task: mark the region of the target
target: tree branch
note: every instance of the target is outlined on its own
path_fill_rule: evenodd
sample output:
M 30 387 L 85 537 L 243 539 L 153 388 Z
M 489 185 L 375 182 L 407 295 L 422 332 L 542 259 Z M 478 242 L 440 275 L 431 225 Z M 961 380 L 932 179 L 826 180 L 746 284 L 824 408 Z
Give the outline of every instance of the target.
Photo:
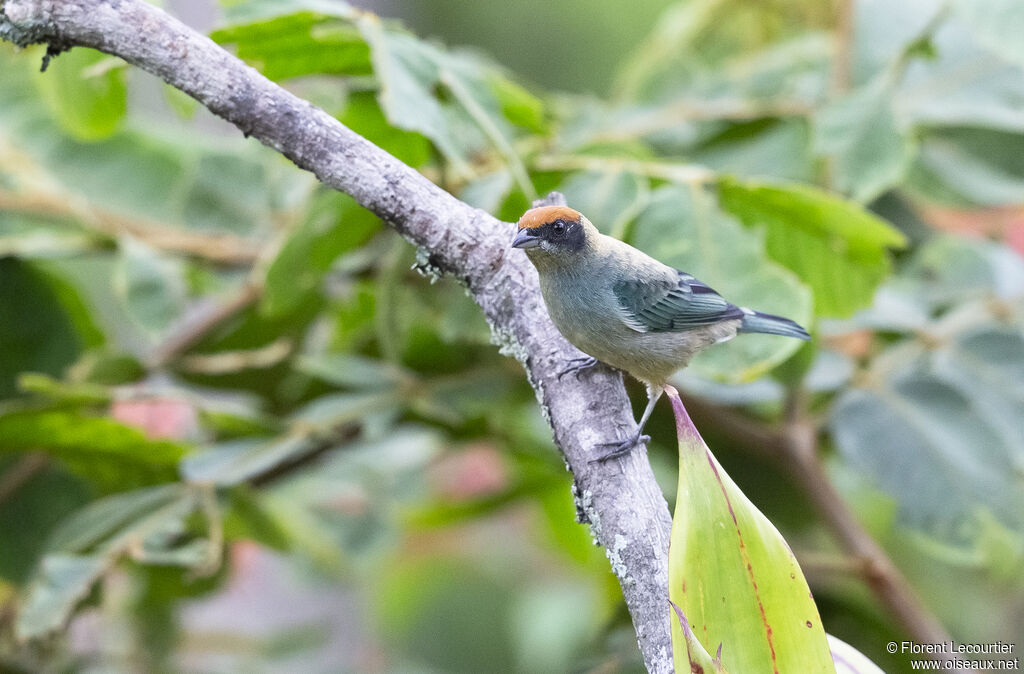
M 829 477 L 821 460 L 818 445 L 818 431 L 805 417 L 804 402 L 798 393 L 792 393 L 788 402 L 787 420 L 783 435 L 784 457 L 795 478 L 803 485 L 806 492 L 844 549 L 855 558 L 862 560 L 864 580 L 880 602 L 917 643 L 948 643 L 953 639 L 933 614 L 921 603 L 913 589 L 885 551 L 863 527 L 846 504 Z M 959 654 L 925 655 L 936 661 L 953 659 L 960 660 Z
M 614 462 L 592 464 L 596 443 L 619 437 L 624 428 L 636 427 L 620 377 L 600 368 L 580 378 L 554 376 L 565 361 L 580 354 L 553 328 L 539 293 L 535 271 L 520 251 L 508 248 L 513 227 L 457 200 L 407 166 L 339 123 L 324 111 L 282 89 L 210 41 L 157 8 L 138 0 L 5 0 L 0 7 L 0 36 L 17 44 L 48 43 L 51 54 L 75 46 L 91 47 L 117 56 L 164 79 L 249 135 L 278 151 L 328 185 L 353 196 L 359 203 L 382 218 L 422 251 L 434 270 L 453 274 L 467 285 L 491 326 L 495 343 L 522 362 L 574 479 L 574 491 L 582 517 L 590 522 L 594 537 L 606 550 L 630 611 L 647 668 L 652 672 L 671 672 L 672 666 L 667 600 L 667 553 L 670 525 L 668 509 L 643 451 Z

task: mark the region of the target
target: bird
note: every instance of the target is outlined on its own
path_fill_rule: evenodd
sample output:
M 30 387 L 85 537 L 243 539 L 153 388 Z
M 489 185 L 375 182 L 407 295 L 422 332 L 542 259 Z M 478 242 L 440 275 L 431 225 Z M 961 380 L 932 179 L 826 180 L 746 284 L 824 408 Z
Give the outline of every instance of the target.
M 733 338 L 739 333 L 763 333 L 809 340 L 809 332 L 792 320 L 734 305 L 706 284 L 687 273 L 660 262 L 627 243 L 601 233 L 582 213 L 567 206 L 551 205 L 531 208 L 519 219 L 511 247 L 523 250 L 538 272 L 541 293 L 554 326 L 587 357 L 573 359 L 556 375 L 578 374 L 600 362 L 629 374 L 646 386 L 648 401 L 634 434 L 624 440 L 599 444 L 612 449 L 595 460 L 604 461 L 630 454 L 634 447 L 650 441 L 643 431 L 672 374 L 684 367 L 699 350 Z

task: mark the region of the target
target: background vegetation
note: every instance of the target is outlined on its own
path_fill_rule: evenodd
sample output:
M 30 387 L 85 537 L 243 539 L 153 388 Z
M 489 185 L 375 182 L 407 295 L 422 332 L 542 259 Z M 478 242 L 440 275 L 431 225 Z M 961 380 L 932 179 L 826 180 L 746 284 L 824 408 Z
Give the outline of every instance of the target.
M 641 664 L 609 562 L 575 521 L 568 479 L 518 364 L 500 355 L 473 303 L 454 281 L 430 277 L 428 262 L 368 213 L 143 73 L 84 48 L 62 54 L 40 75 L 42 52 L 2 46 L 0 68 L 0 662 L 7 669 L 198 671 L 633 671 Z M 906 637 L 866 586 L 863 561 L 845 554 L 806 489 L 776 456 L 736 439 L 736 418 L 770 432 L 795 405 L 817 426 L 830 481 L 958 641 L 1014 641 L 1024 634 L 1024 209 L 1024 16 L 1015 0 L 856 2 L 701 0 L 667 5 L 647 36 L 624 45 L 626 8 L 565 3 L 558 17 L 515 29 L 497 10 L 409 10 L 427 35 L 444 26 L 448 43 L 478 45 L 499 58 L 440 45 L 339 2 L 230 2 L 218 12 L 217 41 L 474 205 L 514 221 L 536 195 L 557 188 L 602 229 L 702 278 L 733 301 L 792 316 L 815 329 L 811 345 L 753 335 L 709 351 L 678 378 L 712 447 L 741 487 L 783 531 L 808 575 L 827 628 L 894 672 L 907 666 L 883 647 Z M 666 404 L 653 418 L 650 457 L 670 498 L 675 494 L 675 437 Z

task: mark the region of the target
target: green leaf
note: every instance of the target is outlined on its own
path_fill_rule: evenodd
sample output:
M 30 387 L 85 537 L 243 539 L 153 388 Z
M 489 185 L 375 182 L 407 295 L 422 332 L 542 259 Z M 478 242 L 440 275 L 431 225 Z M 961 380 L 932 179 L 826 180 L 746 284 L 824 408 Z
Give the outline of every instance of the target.
M 309 206 L 306 217 L 288 238 L 267 270 L 265 290 L 260 307 L 261 313 L 268 318 L 279 318 L 293 310 L 305 298 L 320 291 L 323 280 L 338 256 L 363 244 L 380 229 L 380 219 L 361 207 L 350 197 L 331 190 L 322 190 Z
M 35 579 L 30 587 L 24 605 L 20 610 L 16 627 L 19 637 L 23 639 L 38 637 L 57 630 L 64 624 L 77 604 L 86 597 L 92 586 L 106 570 L 108 562 L 103 556 L 87 555 L 50 554 L 43 559 Z
M 467 183 L 458 195 L 461 200 L 469 205 L 491 213 L 497 215 L 506 197 L 513 186 L 513 179 L 509 171 L 504 169 L 500 169 L 491 173 L 483 175 Z
M 696 39 L 707 31 L 721 12 L 723 0 L 697 0 L 693 2 L 682 2 L 672 3 L 659 18 L 651 34 L 639 43 L 639 49 L 625 62 L 617 79 L 620 98 L 635 97 L 637 93 L 646 90 L 654 79 L 651 75 L 658 72 L 666 62 L 682 56 L 690 56 Z
M 820 616 L 797 561 L 781 535 L 730 479 L 699 435 L 677 396 L 672 397 L 679 439 L 679 482 L 669 553 L 669 599 L 682 611 L 700 642 L 710 651 L 720 647 L 721 666 L 731 672 L 799 672 L 809 674 L 836 673 Z M 672 619 L 674 657 L 677 671 L 689 670 L 687 640 L 680 622 Z
M 80 216 L 86 229 L 99 229 L 99 239 L 113 231 L 141 231 L 166 241 L 174 239 L 174 226 L 218 232 L 232 231 L 257 240 L 271 231 L 274 209 L 294 192 L 298 183 L 308 186 L 312 180 L 282 162 L 275 152 L 239 138 L 219 138 L 214 144 L 208 135 L 160 124 L 135 124 L 101 139 L 84 142 L 66 132 L 51 116 L 35 90 L 28 71 L 4 57 L 0 67 L 0 96 L 4 101 L 0 116 L 4 135 L 16 140 L 16 174 L 32 178 L 34 197 L 61 206 L 55 215 L 68 211 L 71 215 L 58 217 L 63 227 Z M 76 49 L 55 59 L 53 65 L 81 51 Z M 60 94 L 71 101 L 65 90 Z
M 827 316 L 846 316 L 870 303 L 877 285 L 887 275 L 889 268 L 888 248 L 899 248 L 906 244 L 905 236 L 890 225 L 855 204 L 804 185 L 745 182 L 730 178 L 723 178 L 718 182 L 720 203 L 724 209 L 737 217 L 747 226 L 763 228 L 769 256 L 798 274 L 812 289 L 817 314 Z
M 627 227 L 644 208 L 650 198 L 649 180 L 642 176 L 622 170 L 584 171 L 575 174 L 558 188 L 565 196 L 568 204 L 583 213 L 603 232 L 618 238 L 625 238 Z
M 1007 379 L 1024 368 L 1019 335 L 1014 340 L 1011 351 L 1006 350 L 1008 335 L 968 342 L 939 357 L 939 378 L 923 368 L 927 362 L 919 360 L 899 375 L 890 374 L 870 388 L 852 388 L 841 396 L 832 412 L 831 428 L 838 448 L 849 464 L 869 476 L 899 503 L 899 517 L 907 525 L 953 543 L 964 544 L 976 536 L 975 519 L 979 510 L 988 508 L 1004 525 L 1018 532 L 1024 531 L 1024 497 L 1016 476 L 1020 458 L 1024 453 L 1019 431 L 1006 426 L 1024 415 L 1024 402 L 1018 385 L 1013 385 L 1016 394 L 993 410 L 983 410 L 983 406 L 999 397 L 999 393 L 985 393 L 985 386 L 1007 385 Z M 1014 415 L 1002 421 L 997 417 L 1000 412 Z M 1006 364 L 1000 359 L 1015 354 Z M 981 399 L 970 397 L 980 391 Z M 969 350 L 961 357 L 956 351 Z
M 502 111 L 507 108 L 496 92 L 495 79 L 504 76 L 477 57 L 463 53 L 449 53 L 366 13 L 360 15 L 356 23 L 370 47 L 375 76 L 381 84 L 378 99 L 390 123 L 395 126 L 420 133 L 430 139 L 451 164 L 456 174 L 465 179 L 475 176 L 471 164 L 477 154 L 489 148 L 495 149 L 505 160 L 524 194 L 533 199 L 534 190 L 520 158 L 512 143 L 514 132 Z
M 815 117 L 814 144 L 816 153 L 830 158 L 834 181 L 838 190 L 863 203 L 870 202 L 902 179 L 912 161 L 916 147 L 912 139 L 899 125 L 892 105 L 894 85 L 889 72 L 883 72 L 867 84 L 822 108 Z
M 910 179 L 910 188 L 930 200 L 960 206 L 1012 206 L 1024 202 L 1024 139 L 1021 133 L 979 128 L 952 127 L 931 131 L 923 140 L 921 152 Z
M 148 246 L 132 238 L 126 237 L 120 241 L 121 256 L 115 271 L 114 286 L 129 315 L 148 331 L 155 334 L 164 331 L 184 308 L 186 289 L 182 266 L 178 261 L 161 255 Z
M 3 533 L 3 544 L 0 548 L 0 578 L 16 584 L 24 584 L 40 559 L 51 533 L 60 522 L 85 505 L 92 496 L 91 491 L 85 482 L 74 477 L 57 465 L 50 465 L 39 470 L 16 489 L 7 493 L 0 511 L 0 529 Z M 24 467 L 39 458 L 32 455 L 0 455 L 0 474 L 6 475 L 17 466 Z
M 250 24 L 296 13 L 311 13 L 325 16 L 350 19 L 354 17 L 357 10 L 344 0 L 223 0 L 225 21 L 229 26 Z
M 895 103 L 903 118 L 916 125 L 981 127 L 1012 131 L 1024 131 L 1024 108 L 1019 104 L 1024 92 L 1024 84 L 1019 63 L 992 55 L 992 50 L 983 46 L 979 31 L 963 18 L 968 5 L 984 13 L 990 4 L 998 4 L 998 0 L 957 0 L 958 7 L 929 38 L 931 57 L 918 60 L 908 69 L 897 94 Z M 874 67 L 884 67 L 900 56 L 897 52 L 919 37 L 940 8 L 933 0 L 908 0 L 898 3 L 871 0 L 856 3 L 857 19 L 858 50 L 871 54 L 868 58 L 860 57 L 857 62 L 870 59 Z
M 191 455 L 181 464 L 182 475 L 187 481 L 195 483 L 209 483 L 219 486 L 232 486 L 262 475 L 279 466 L 299 459 L 316 449 L 322 443 L 308 434 L 303 434 L 268 440 L 246 438 L 218 444 L 208 450 Z
M 46 72 L 37 74 L 34 78 L 42 98 L 53 116 L 68 133 L 80 140 L 89 141 L 109 137 L 118 129 L 127 109 L 127 95 L 124 80 L 124 64 L 120 59 L 92 50 L 78 47 L 51 59 Z
M 18 379 L 18 386 L 20 390 L 42 395 L 51 400 L 73 406 L 95 404 L 109 404 L 112 397 L 112 391 L 105 386 L 88 382 L 68 382 L 38 373 L 22 373 Z
M 413 375 L 390 363 L 348 353 L 332 353 L 301 356 L 297 364 L 298 369 L 322 380 L 338 386 L 360 390 L 393 389 L 404 384 L 412 384 Z
M 729 125 L 725 130 L 702 142 L 700 146 L 690 151 L 688 155 L 694 162 L 717 172 L 787 181 L 812 182 L 815 176 L 814 160 L 810 150 L 810 131 L 805 120 L 799 119 L 776 120 L 772 119 L 762 119 L 751 122 Z
M 323 427 L 337 427 L 341 425 L 360 421 L 368 423 L 376 417 L 392 417 L 400 407 L 402 401 L 395 390 L 371 390 L 351 393 L 328 394 L 312 400 L 297 411 L 292 417 L 292 421 Z
M 162 551 L 161 562 L 174 561 L 169 555 L 176 550 L 194 548 L 193 541 L 178 545 L 180 536 L 185 530 L 184 519 L 199 506 L 197 492 L 179 483 L 149 488 L 112 496 L 93 503 L 64 522 L 55 532 L 48 545 L 48 550 L 30 584 L 16 624 L 16 633 L 21 640 L 41 637 L 60 628 L 97 580 L 125 554 L 132 553 L 145 560 L 147 554 Z M 203 560 L 193 556 L 186 560 L 194 566 L 208 563 L 213 550 L 208 547 Z M 171 537 L 166 535 L 170 530 L 180 534 Z
M 30 265 L 14 258 L 0 257 L 0 399 L 16 392 L 16 381 L 19 373 L 29 370 L 57 375 L 75 359 L 81 347 L 82 340 L 46 277 Z
M 506 77 L 493 75 L 489 81 L 500 104 L 503 115 L 512 123 L 539 134 L 545 133 L 549 126 L 545 117 L 545 111 L 543 102 L 524 88 Z
M 811 301 L 809 292 L 791 273 L 766 258 L 762 241 L 719 210 L 700 188 L 666 186 L 656 190 L 651 197 L 649 206 L 637 217 L 632 243 L 663 262 L 692 274 L 715 289 L 731 302 L 758 310 L 786 316 L 809 326 Z M 708 377 L 736 382 L 754 379 L 793 354 L 801 344 L 796 340 L 764 335 L 743 335 L 738 338 L 706 350 L 694 359 L 687 371 Z
M 178 507 L 183 499 L 189 495 L 187 488 L 179 484 L 165 484 L 112 495 L 93 502 L 63 522 L 47 543 L 47 551 L 51 553 L 73 553 L 80 554 L 100 552 L 121 546 L 131 538 L 139 521 L 163 512 L 168 507 Z
M 149 440 L 140 430 L 126 426 L 107 418 L 88 416 L 82 413 L 68 410 L 44 410 L 10 411 L 0 415 L 0 452 L 44 450 L 63 463 L 74 473 L 106 490 L 115 490 L 137 485 L 174 479 L 177 462 L 187 453 L 184 445 L 164 440 Z
M 1024 5 L 1016 0 L 953 0 L 952 5 L 954 10 L 965 22 L 980 43 L 999 56 L 1024 68 L 1024 45 L 1020 38 L 1024 30 Z
M 357 29 L 339 18 L 348 18 L 345 4 L 333 5 L 323 2 L 309 5 L 317 8 L 311 11 L 298 7 L 293 3 L 279 3 L 276 7 L 268 6 L 266 12 L 253 12 L 246 15 L 234 12 L 235 24 L 212 32 L 210 38 L 221 44 L 235 44 L 239 58 L 256 65 L 263 74 L 275 81 L 311 74 L 367 75 L 371 72 L 369 48 Z
M 389 152 L 405 163 L 415 168 L 424 164 L 431 158 L 432 150 L 429 140 L 420 133 L 405 131 L 389 124 L 377 100 L 375 93 L 370 91 L 352 92 L 348 97 L 343 114 L 339 118 L 341 122 L 363 137 Z

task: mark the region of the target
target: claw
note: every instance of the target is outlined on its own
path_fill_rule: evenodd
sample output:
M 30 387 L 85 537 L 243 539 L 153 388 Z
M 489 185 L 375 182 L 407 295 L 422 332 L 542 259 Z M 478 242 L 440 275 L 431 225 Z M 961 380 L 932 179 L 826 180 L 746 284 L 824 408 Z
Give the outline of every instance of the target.
M 570 360 L 568 366 L 559 372 L 558 372 L 556 376 L 559 381 L 565 374 L 574 373 L 578 376 L 580 372 L 595 366 L 598 362 L 596 358 L 592 357 L 581 357 Z
M 598 443 L 597 447 L 612 447 L 612 450 L 590 461 L 590 463 L 603 463 L 630 454 L 635 447 L 647 444 L 650 440 L 650 436 L 637 433 L 637 435 L 622 441 L 614 442 Z

